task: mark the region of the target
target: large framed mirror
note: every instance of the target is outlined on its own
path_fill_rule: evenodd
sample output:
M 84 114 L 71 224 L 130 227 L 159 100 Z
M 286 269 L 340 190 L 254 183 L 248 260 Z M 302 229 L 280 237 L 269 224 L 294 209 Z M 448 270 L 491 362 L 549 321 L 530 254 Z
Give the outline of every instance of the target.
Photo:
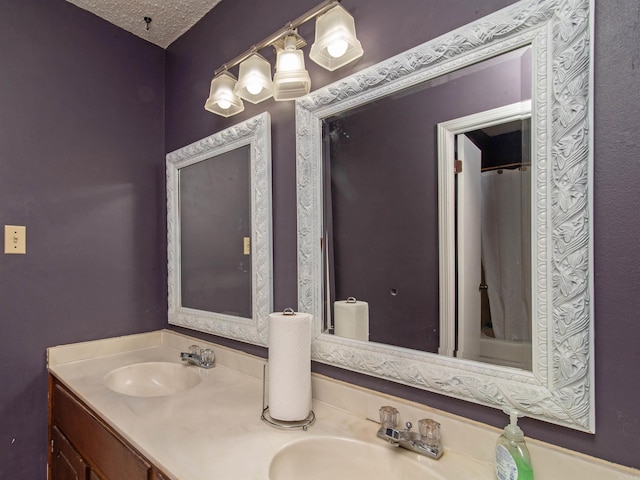
M 168 307 L 169 323 L 258 345 L 267 345 L 267 316 L 272 310 L 271 151 L 269 113 L 264 113 L 168 154 L 166 158 L 167 190 L 168 274 Z
M 525 0 L 309 94 L 296 102 L 298 209 L 298 309 L 315 315 L 312 357 L 317 361 L 497 408 L 510 404 L 532 417 L 589 432 L 594 432 L 592 218 L 592 3 L 588 0 Z M 508 212 L 494 207 L 518 205 Z

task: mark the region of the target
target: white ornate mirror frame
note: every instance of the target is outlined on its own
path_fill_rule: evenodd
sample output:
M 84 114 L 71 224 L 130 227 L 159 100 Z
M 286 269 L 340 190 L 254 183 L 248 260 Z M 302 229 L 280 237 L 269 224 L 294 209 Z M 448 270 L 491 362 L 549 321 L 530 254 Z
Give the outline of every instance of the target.
M 168 316 L 170 324 L 259 345 L 266 345 L 268 334 L 268 316 L 272 309 L 272 223 L 271 218 L 272 206 L 271 197 L 271 126 L 270 115 L 266 112 L 170 153 L 166 157 L 167 195 L 168 275 Z M 181 303 L 180 269 L 179 169 L 247 145 L 250 147 L 250 163 L 252 274 L 251 285 L 253 318 L 246 318 L 183 307 Z
M 315 336 L 312 346 L 312 358 L 317 361 L 496 408 L 509 404 L 535 418 L 588 432 L 595 432 L 593 330 L 592 164 L 593 84 L 592 74 L 593 0 L 523 0 L 504 9 L 309 94 L 296 102 L 298 208 L 298 309 L 314 315 Z M 537 285 L 537 298 L 533 311 L 538 320 L 533 333 L 533 372 L 503 367 L 380 344 L 350 340 L 323 333 L 323 258 L 319 240 L 323 237 L 322 168 L 322 120 L 425 81 L 525 45 L 533 46 L 532 112 L 533 228 L 535 237 L 533 285 Z

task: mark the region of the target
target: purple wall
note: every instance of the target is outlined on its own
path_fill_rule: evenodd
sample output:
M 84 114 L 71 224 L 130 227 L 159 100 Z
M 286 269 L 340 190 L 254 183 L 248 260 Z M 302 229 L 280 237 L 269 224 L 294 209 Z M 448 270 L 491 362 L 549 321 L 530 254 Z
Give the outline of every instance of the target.
M 623 0 L 616 2 L 598 2 L 596 11 L 595 108 L 595 297 L 597 434 L 591 435 L 528 419 L 521 421 L 526 435 L 612 461 L 640 468 L 640 382 L 632 369 L 640 362 L 638 314 L 640 310 L 640 244 L 637 240 L 640 224 L 637 212 L 640 196 L 637 181 L 640 176 L 638 130 L 640 103 L 638 75 L 640 35 L 640 6 L 636 0 Z M 276 310 L 296 305 L 296 221 L 294 103 L 269 101 L 258 105 L 247 104 L 244 112 L 226 120 L 202 109 L 214 70 L 275 30 L 316 4 L 315 0 L 279 0 L 272 2 L 246 0 L 241 2 L 223 2 L 167 50 L 166 152 L 172 151 L 268 109 L 272 118 L 274 247 L 274 306 Z M 511 0 L 448 0 L 388 2 L 384 0 L 344 0 L 343 5 L 355 16 L 359 37 L 365 50 L 364 56 L 354 64 L 330 73 L 307 60 L 313 90 L 515 2 Z M 497 426 L 504 426 L 504 415 L 498 411 L 322 365 L 314 365 L 316 371 L 416 401 Z M 309 22 L 299 32 L 312 43 L 313 25 Z M 264 350 L 239 345 L 245 349 L 264 354 Z M 238 347 L 238 342 L 226 342 Z
M 0 224 L 27 225 L 27 255 L 0 255 L 0 479 L 44 479 L 46 459 L 46 378 L 44 350 L 48 346 L 158 329 L 166 325 L 166 255 L 164 169 L 164 154 L 267 110 L 272 115 L 275 309 L 296 305 L 295 145 L 293 103 L 268 101 L 227 120 L 202 109 L 214 69 L 312 6 L 317 0 L 295 0 L 224 2 L 174 45 L 166 52 L 62 0 L 2 0 L 0 12 Z M 638 314 L 640 307 L 639 189 L 640 167 L 639 125 L 640 5 L 636 0 L 597 3 L 595 50 L 595 297 L 597 434 L 589 435 L 529 419 L 522 422 L 527 435 L 623 464 L 640 467 L 640 383 L 635 371 L 640 361 Z M 343 0 L 355 18 L 365 54 L 358 62 L 332 73 L 307 62 L 315 89 L 510 4 L 513 0 L 468 0 L 387 2 L 383 0 Z M 317 371 L 499 426 L 505 421 L 495 410 L 316 364 Z M 224 340 L 228 344 L 263 355 L 265 350 Z M 300 31 L 310 41 L 314 27 L 308 23 Z M 165 78 L 168 95 L 163 102 Z
M 166 324 L 166 244 L 164 176 L 164 51 L 62 0 L 2 0 L 0 10 L 0 224 L 27 225 L 27 255 L 0 255 L 0 479 L 23 480 L 45 479 L 47 444 L 47 385 L 45 349 L 49 346 L 160 329 Z

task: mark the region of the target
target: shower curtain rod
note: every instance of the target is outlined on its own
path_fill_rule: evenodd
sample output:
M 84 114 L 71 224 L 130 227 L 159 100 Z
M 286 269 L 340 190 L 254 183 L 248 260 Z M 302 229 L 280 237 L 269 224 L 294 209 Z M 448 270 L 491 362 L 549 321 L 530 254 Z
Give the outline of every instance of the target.
M 481 168 L 481 172 L 497 170 L 513 168 L 518 167 L 525 167 L 530 166 L 530 163 L 526 163 L 518 162 L 519 163 L 514 163 Z

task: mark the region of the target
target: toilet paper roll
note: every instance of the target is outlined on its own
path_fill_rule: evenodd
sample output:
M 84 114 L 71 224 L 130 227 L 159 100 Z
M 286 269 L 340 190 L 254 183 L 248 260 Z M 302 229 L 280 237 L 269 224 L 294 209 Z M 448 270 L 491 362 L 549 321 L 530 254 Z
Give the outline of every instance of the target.
M 272 418 L 283 421 L 299 421 L 307 418 L 311 410 L 311 361 L 310 357 L 311 343 L 311 325 L 312 315 L 305 313 L 271 313 L 269 317 L 269 334 L 268 351 L 269 379 L 268 398 L 269 412 Z
M 369 318 L 368 303 L 363 301 L 357 301 L 351 297 L 347 300 L 334 302 L 334 334 L 341 337 L 355 339 L 365 341 L 369 341 Z

